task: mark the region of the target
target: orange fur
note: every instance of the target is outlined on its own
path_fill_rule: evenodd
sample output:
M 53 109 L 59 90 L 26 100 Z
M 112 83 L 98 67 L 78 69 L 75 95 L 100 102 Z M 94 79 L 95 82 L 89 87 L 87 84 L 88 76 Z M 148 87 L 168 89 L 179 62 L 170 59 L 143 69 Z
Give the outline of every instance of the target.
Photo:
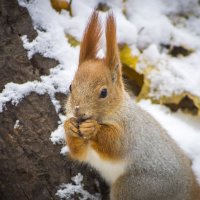
M 85 61 L 93 58 L 96 57 L 97 52 L 99 51 L 100 45 L 100 39 L 102 34 L 100 21 L 99 20 L 98 13 L 94 11 L 91 17 L 85 30 L 81 45 L 80 49 L 79 64 L 79 65 Z
M 116 26 L 115 19 L 112 13 L 110 13 L 107 18 L 106 29 L 106 62 L 107 66 L 111 68 L 112 71 L 117 63 L 118 65 L 120 62 L 118 49 L 116 35 Z
M 95 120 L 87 120 L 83 122 L 80 124 L 80 128 L 76 127 L 76 126 L 71 119 L 70 119 L 65 122 L 64 126 L 66 134 L 66 142 L 70 149 L 70 154 L 72 158 L 75 158 L 82 161 L 86 159 L 87 151 L 89 145 L 99 154 L 101 158 L 108 160 L 112 160 L 113 161 L 121 159 L 123 156 L 121 151 L 122 145 L 122 137 L 121 139 L 122 132 L 118 124 L 112 125 L 102 125 L 98 124 Z M 80 129 L 82 136 L 83 137 L 80 137 L 78 132 Z
M 116 28 L 116 24 L 115 19 L 112 12 L 108 15 L 106 25 L 106 53 L 105 64 L 109 67 L 112 72 L 113 79 L 115 79 L 117 80 L 117 84 L 119 84 L 119 87 L 124 88 L 124 85 L 122 81 L 122 68 L 120 60 L 119 51 L 117 43 Z
M 80 105 L 80 113 L 85 113 L 90 116 L 92 115 L 94 119 L 100 120 L 99 118 L 109 115 L 107 114 L 111 115 L 120 108 L 121 101 L 122 101 L 124 92 L 122 87 L 117 84 L 113 85 L 111 78 L 111 73 L 109 68 L 105 64 L 102 60 L 98 59 L 94 59 L 92 60 L 88 60 L 81 64 L 81 66 L 76 73 L 74 79 L 72 83 L 72 91 L 69 100 L 72 106 Z M 105 101 L 98 98 L 100 91 L 102 87 L 106 87 L 109 91 L 109 95 Z M 84 90 L 84 86 L 88 86 L 88 89 Z
M 79 137 L 78 132 L 78 127 L 76 127 L 73 123 L 71 119 L 70 119 L 66 121 L 65 120 L 64 127 L 66 134 L 67 132 L 66 137 L 66 142 L 70 149 L 70 153 L 71 157 L 76 159 L 81 160 L 79 161 L 85 160 L 86 156 L 87 150 L 88 141 L 83 139 L 84 138 Z M 73 131 L 74 130 L 72 134 L 72 127 L 74 128 Z
M 96 133 L 96 137 L 92 138 L 91 143 L 92 148 L 99 154 L 102 159 L 115 161 L 123 158 L 123 155 L 121 150 L 122 148 L 122 132 L 118 124 L 114 125 L 113 124 L 111 125 L 101 125 L 101 127 L 97 134 Z
M 66 142 L 70 149 L 70 155 L 71 157 L 80 161 L 84 161 L 86 159 L 87 153 L 88 141 L 87 141 L 82 138 L 74 137 L 70 135 L 67 134 L 66 138 Z
M 78 127 L 72 119 L 67 120 L 65 124 L 66 140 L 69 147 L 71 156 L 79 160 L 84 160 L 89 145 L 104 159 L 116 160 L 122 158 L 121 147 L 121 138 L 122 132 L 118 124 L 114 124 L 100 124 L 96 122 L 103 121 L 104 116 L 112 116 L 120 107 L 123 96 L 123 90 L 124 90 L 121 73 L 121 66 L 116 37 L 116 26 L 114 17 L 112 13 L 109 14 L 107 18 L 106 29 L 106 36 L 107 50 L 105 59 L 97 59 L 96 56 L 100 46 L 100 39 L 102 34 L 101 30 L 101 26 L 98 13 L 94 11 L 85 30 L 80 49 L 79 66 L 72 83 L 72 91 L 68 100 L 73 108 L 74 107 L 80 104 L 79 113 L 84 113 L 95 120 L 88 125 L 85 125 L 88 121 L 82 122 Z M 107 88 L 109 92 L 109 96 L 106 101 L 101 103 L 100 99 L 98 103 L 95 96 L 98 96 L 102 86 Z M 84 91 L 81 85 L 90 85 L 89 89 L 92 91 Z M 118 77 L 114 86 L 112 76 Z M 78 130 L 82 133 L 83 137 L 78 136 Z M 91 97 L 91 99 L 85 98 L 85 94 Z M 75 135 L 71 129 L 75 130 Z

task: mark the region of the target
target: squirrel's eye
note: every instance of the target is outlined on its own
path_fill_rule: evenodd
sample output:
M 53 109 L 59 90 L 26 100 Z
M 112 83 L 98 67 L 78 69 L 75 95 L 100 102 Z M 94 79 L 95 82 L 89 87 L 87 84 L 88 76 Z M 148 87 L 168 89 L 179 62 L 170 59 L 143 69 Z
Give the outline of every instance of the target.
M 72 91 L 72 87 L 70 83 L 69 89 L 70 93 Z
M 100 98 L 105 98 L 107 95 L 107 89 L 103 88 L 105 89 L 102 89 L 100 94 Z

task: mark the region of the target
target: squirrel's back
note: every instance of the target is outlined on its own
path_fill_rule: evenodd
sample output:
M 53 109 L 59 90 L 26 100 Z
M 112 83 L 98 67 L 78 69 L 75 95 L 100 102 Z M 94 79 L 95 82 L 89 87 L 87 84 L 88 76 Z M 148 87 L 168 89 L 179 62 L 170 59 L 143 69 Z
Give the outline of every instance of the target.
M 127 166 L 127 172 L 128 176 L 133 176 L 132 181 L 134 182 L 128 183 L 136 190 L 140 190 L 140 186 L 142 183 L 142 179 L 144 179 L 144 183 L 142 191 L 140 192 L 140 198 L 141 200 L 145 189 L 150 191 L 145 193 L 148 194 L 150 199 L 154 199 L 165 198 L 161 195 L 173 195 L 179 191 L 180 196 L 176 196 L 176 200 L 187 199 L 191 199 L 191 194 L 193 193 L 193 189 L 198 186 L 191 168 L 191 163 L 174 141 L 151 115 L 133 103 L 133 100 L 126 93 L 125 95 L 124 102 L 119 113 L 120 113 L 124 129 L 124 149 L 128 165 Z M 156 194 L 155 188 L 159 188 L 159 194 Z M 199 196 L 193 200 L 199 199 Z M 150 194 L 152 194 L 152 198 L 150 198 Z M 130 197 L 125 199 L 131 199 Z

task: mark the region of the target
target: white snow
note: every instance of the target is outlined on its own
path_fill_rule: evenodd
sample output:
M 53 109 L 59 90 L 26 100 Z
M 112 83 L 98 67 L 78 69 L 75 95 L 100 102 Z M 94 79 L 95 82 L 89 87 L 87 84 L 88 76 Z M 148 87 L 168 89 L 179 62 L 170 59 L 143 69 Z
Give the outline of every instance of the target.
M 82 200 L 89 200 L 87 199 L 94 200 L 100 200 L 101 198 L 100 194 L 99 193 L 93 194 L 93 195 L 89 193 L 85 190 L 83 189 L 84 185 L 82 183 L 83 177 L 79 172 L 76 176 L 71 178 L 74 184 L 70 183 L 66 184 L 62 184 L 56 194 L 58 196 L 62 199 L 66 200 L 70 200 L 72 199 L 74 194 L 80 194 L 79 199 Z
M 190 0 L 184 1 L 178 0 L 174 1 L 164 0 L 155 0 L 147 1 L 133 0 L 135 1 L 127 0 L 127 11 L 128 19 L 136 26 L 138 35 L 137 36 L 137 44 L 138 48 L 145 50 L 140 59 L 137 69 L 140 72 L 150 65 L 156 67 L 151 72 L 148 77 L 151 83 L 150 92 L 150 96 L 154 98 L 158 98 L 161 96 L 170 96 L 174 94 L 179 94 L 183 92 L 188 92 L 199 97 L 200 97 L 200 6 L 197 0 Z M 191 55 L 186 57 L 181 56 L 174 58 L 167 54 L 166 50 L 162 50 L 161 46 L 167 44 L 171 46 L 171 47 L 180 46 L 192 51 Z
M 148 76 L 151 82 L 151 87 L 150 96 L 154 98 L 158 98 L 163 95 L 168 96 L 172 94 L 178 94 L 185 91 L 200 97 L 200 6 L 197 0 L 177 1 L 163 0 L 149 0 L 144 1 L 138 0 L 128 0 L 125 2 L 119 0 L 104 1 L 113 9 L 116 16 L 117 28 L 117 34 L 119 43 L 126 43 L 141 57 L 137 66 L 138 72 L 142 72 L 147 66 L 151 65 L 155 67 Z M 40 81 L 30 81 L 22 84 L 10 83 L 6 84 L 4 89 L 0 95 L 0 112 L 6 109 L 5 104 L 10 101 L 16 105 L 26 96 L 32 92 L 40 94 L 48 93 L 55 108 L 58 113 L 61 106 L 55 98 L 55 92 L 67 93 L 70 83 L 77 68 L 79 52 L 79 46 L 74 48 L 69 44 L 65 35 L 70 34 L 80 41 L 89 16 L 100 0 L 72 1 L 72 7 L 73 17 L 70 17 L 68 11 L 56 12 L 51 6 L 49 0 L 36 0 L 30 1 L 22 0 L 18 0 L 19 4 L 27 8 L 33 20 L 34 27 L 39 35 L 32 41 L 25 35 L 21 37 L 24 47 L 27 51 L 28 57 L 31 58 L 35 53 L 39 53 L 46 57 L 52 58 L 57 60 L 59 64 L 50 70 L 50 75 L 46 76 L 42 76 Z M 200 182 L 200 119 L 181 113 L 172 113 L 166 108 L 162 106 L 152 104 L 148 101 L 142 101 L 138 104 L 150 112 L 166 129 L 168 132 L 193 161 L 193 168 Z M 74 184 L 65 184 L 58 190 L 57 195 L 66 199 L 75 192 L 79 192 L 83 194 L 83 199 L 87 197 L 99 197 L 91 194 L 84 190 L 81 183 L 82 179 L 81 175 L 78 175 L 78 182 L 75 177 L 73 180 Z M 181 46 L 193 52 L 187 57 L 182 56 L 174 57 L 169 55 L 167 49 L 163 49 L 161 44 L 168 44 L 171 46 Z M 64 132 L 63 123 L 65 119 L 64 115 L 59 115 L 60 121 L 56 130 L 52 133 L 50 138 L 53 143 L 61 143 L 65 145 L 64 140 Z M 61 151 L 62 154 L 66 154 L 68 149 L 64 146 Z M 107 15 L 101 11 L 102 23 Z M 127 16 L 122 15 L 125 7 Z M 102 57 L 104 50 L 101 50 Z
M 18 129 L 20 127 L 20 123 L 19 120 L 16 120 L 15 124 L 14 125 L 14 129 Z
M 128 0 L 126 5 L 128 18 L 130 21 L 136 25 L 138 33 L 138 45 L 143 48 L 144 48 L 153 43 L 156 44 L 172 44 L 177 46 L 181 45 L 190 48 L 199 48 L 200 44 L 199 36 L 200 32 L 199 22 L 198 18 L 200 13 L 199 7 L 200 7 L 197 0 L 190 0 L 184 1 L 178 0 L 174 1 L 166 0 L 153 0 L 149 1 L 133 0 Z M 194 33 L 192 28 L 193 26 L 189 26 L 195 20 L 197 26 Z M 176 16 L 181 19 L 179 23 L 174 26 L 175 21 L 174 16 Z M 189 24 L 184 20 L 184 16 L 188 16 L 190 20 Z
M 69 149 L 67 145 L 63 146 L 60 152 L 61 154 L 65 156 L 69 151 Z
M 197 96 L 200 98 L 200 50 L 196 51 L 197 52 L 191 54 L 186 57 L 172 57 L 164 53 L 160 53 L 157 44 L 152 44 L 147 48 L 146 48 L 141 56 L 140 56 L 138 65 L 137 66 L 137 71 L 142 72 L 148 66 L 152 66 L 154 67 L 150 73 L 149 72 L 148 78 L 151 84 L 150 87 L 150 92 L 149 96 L 154 98 L 158 98 L 162 96 L 170 96 L 174 94 L 180 94 L 183 92 L 187 92 Z
M 65 140 L 64 128 L 63 124 L 66 119 L 66 117 L 64 115 L 60 114 L 59 115 L 60 120 L 59 123 L 58 128 L 54 131 L 52 133 L 50 139 L 53 143 L 54 144 L 65 144 L 64 140 Z

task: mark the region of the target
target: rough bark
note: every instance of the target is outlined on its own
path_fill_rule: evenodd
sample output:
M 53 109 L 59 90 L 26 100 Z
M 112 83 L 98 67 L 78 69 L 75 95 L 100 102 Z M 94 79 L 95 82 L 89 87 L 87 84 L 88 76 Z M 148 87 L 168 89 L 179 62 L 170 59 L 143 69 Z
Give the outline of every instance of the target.
M 66 156 L 61 156 L 60 151 L 62 145 L 53 145 L 49 138 L 52 131 L 57 128 L 59 119 L 57 114 L 48 94 L 41 96 L 35 93 L 32 93 L 26 97 L 16 106 L 10 102 L 6 104 L 7 109 L 0 113 L 0 199 L 4 200 L 40 200 L 59 199 L 55 195 L 59 185 L 63 183 L 71 182 L 71 177 L 77 175 L 78 171 L 82 173 L 84 177 L 84 181 L 85 189 L 92 193 L 101 192 L 105 200 L 109 189 L 105 184 L 91 168 L 73 162 Z M 20 36 L 26 34 L 31 41 L 37 35 L 32 26 L 30 17 L 26 9 L 19 6 L 16 0 L 6 1 L 8 0 L 2 0 L 0 4 L 0 86 L 0 93 L 8 82 L 22 83 L 28 81 L 39 80 L 41 75 L 48 74 L 50 69 L 58 63 L 54 60 L 44 58 L 38 54 L 34 55 L 30 61 L 27 57 L 27 54 L 23 47 Z M 66 97 L 62 94 L 57 94 L 57 98 L 61 101 Z M 100 180 L 100 188 L 96 184 L 95 179 Z M 19 122 L 19 126 L 14 128 L 17 119 Z

